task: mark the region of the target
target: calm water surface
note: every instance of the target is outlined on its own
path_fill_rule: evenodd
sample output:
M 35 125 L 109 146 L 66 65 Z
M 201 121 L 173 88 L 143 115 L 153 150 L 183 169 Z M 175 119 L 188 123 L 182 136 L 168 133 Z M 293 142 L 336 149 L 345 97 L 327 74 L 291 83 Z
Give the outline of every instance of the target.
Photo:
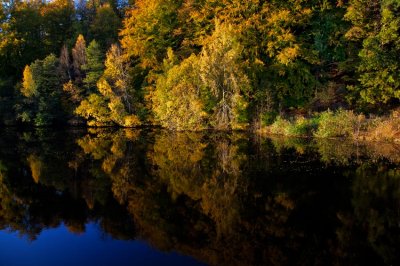
M 399 265 L 400 259 L 400 147 L 394 144 L 364 143 L 347 143 L 343 141 L 270 138 L 241 133 L 173 133 L 166 131 L 101 129 L 56 131 L 45 130 L 19 131 L 4 128 L 0 133 L 0 265 L 295 265 Z

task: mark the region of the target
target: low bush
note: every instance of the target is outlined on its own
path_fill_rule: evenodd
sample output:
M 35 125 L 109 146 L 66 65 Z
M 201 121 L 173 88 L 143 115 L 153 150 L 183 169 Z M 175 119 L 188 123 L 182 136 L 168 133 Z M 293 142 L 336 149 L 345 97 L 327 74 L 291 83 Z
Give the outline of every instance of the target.
M 280 115 L 270 127 L 269 125 L 269 132 L 273 134 L 283 135 L 288 136 L 311 136 L 316 129 L 318 125 L 318 118 L 315 117 L 311 118 L 306 118 L 302 116 L 297 117 L 292 120 L 283 119 Z
M 400 141 L 400 117 L 399 113 L 395 111 L 389 117 L 383 118 L 379 118 L 371 119 L 367 127 L 364 138 L 368 140 L 373 140 L 378 141 L 376 140 L 395 141 Z
M 400 111 L 394 111 L 390 116 L 382 117 L 371 117 L 367 119 L 363 114 L 356 114 L 352 111 L 344 110 L 340 110 L 334 112 L 329 110 L 308 118 L 302 116 L 298 116 L 291 119 L 285 119 L 280 116 L 270 125 L 263 128 L 260 132 L 288 136 L 313 136 L 319 138 L 346 138 L 366 140 L 377 141 L 396 141 L 400 142 Z
M 300 116 L 295 118 L 295 119 L 291 124 L 291 125 L 288 129 L 287 135 L 292 136 L 309 136 L 313 134 L 317 128 L 318 126 L 319 121 L 318 117 L 305 118 L 301 116 Z
M 360 128 L 358 116 L 352 111 L 343 110 L 339 110 L 335 112 L 329 110 L 324 112 L 319 115 L 319 119 L 318 128 L 314 134 L 314 136 L 320 138 L 343 137 L 352 137 L 357 136 Z
M 282 135 L 288 135 L 288 133 L 290 130 L 291 125 L 290 121 L 289 121 L 285 119 L 278 115 L 275 121 L 272 125 L 269 126 L 269 130 L 268 131 L 273 134 Z

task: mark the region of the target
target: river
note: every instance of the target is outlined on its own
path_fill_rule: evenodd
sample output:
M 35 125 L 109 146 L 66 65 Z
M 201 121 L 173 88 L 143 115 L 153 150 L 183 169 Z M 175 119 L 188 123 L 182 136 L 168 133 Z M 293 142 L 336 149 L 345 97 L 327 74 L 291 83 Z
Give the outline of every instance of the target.
M 269 138 L 242 132 L 174 132 L 152 129 L 86 129 L 52 130 L 44 128 L 25 131 L 10 129 L 0 129 L 0 265 L 281 265 L 399 265 L 400 227 L 400 146 L 388 143 L 358 143 L 334 140 L 283 138 Z

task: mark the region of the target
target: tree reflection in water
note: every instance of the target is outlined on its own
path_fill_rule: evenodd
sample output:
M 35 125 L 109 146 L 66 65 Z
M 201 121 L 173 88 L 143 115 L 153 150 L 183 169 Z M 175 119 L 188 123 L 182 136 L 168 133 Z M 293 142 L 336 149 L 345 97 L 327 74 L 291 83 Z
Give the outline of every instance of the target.
M 75 131 L 47 133 L 41 130 L 27 132 L 3 131 L 0 140 L 0 228 L 15 231 L 33 241 L 45 228 L 58 227 L 63 222 L 72 233 L 83 233 L 88 222 L 98 222 L 105 233 L 116 239 L 144 239 L 160 250 L 176 250 L 212 265 L 228 265 L 347 264 L 360 265 L 373 262 L 380 264 L 397 264 L 399 260 L 396 250 L 400 243 L 399 221 L 400 173 L 397 167 L 400 159 L 397 146 L 300 139 L 265 139 L 242 133 L 181 132 L 175 133 L 158 130 L 136 130 L 90 129 L 86 131 Z

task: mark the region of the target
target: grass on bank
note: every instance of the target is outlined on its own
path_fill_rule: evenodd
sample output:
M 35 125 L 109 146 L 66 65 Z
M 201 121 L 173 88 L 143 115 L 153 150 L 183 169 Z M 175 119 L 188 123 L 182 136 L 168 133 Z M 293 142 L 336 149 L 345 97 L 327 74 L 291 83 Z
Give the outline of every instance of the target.
M 271 134 L 289 136 L 313 136 L 319 138 L 346 138 L 358 140 L 385 141 L 393 141 L 400 142 L 400 111 L 393 111 L 390 115 L 383 117 L 367 117 L 362 114 L 357 114 L 352 111 L 340 109 L 336 111 L 327 111 L 308 117 L 298 116 L 289 118 L 285 118 L 278 116 L 273 123 L 262 127 L 258 132 L 265 134 Z

